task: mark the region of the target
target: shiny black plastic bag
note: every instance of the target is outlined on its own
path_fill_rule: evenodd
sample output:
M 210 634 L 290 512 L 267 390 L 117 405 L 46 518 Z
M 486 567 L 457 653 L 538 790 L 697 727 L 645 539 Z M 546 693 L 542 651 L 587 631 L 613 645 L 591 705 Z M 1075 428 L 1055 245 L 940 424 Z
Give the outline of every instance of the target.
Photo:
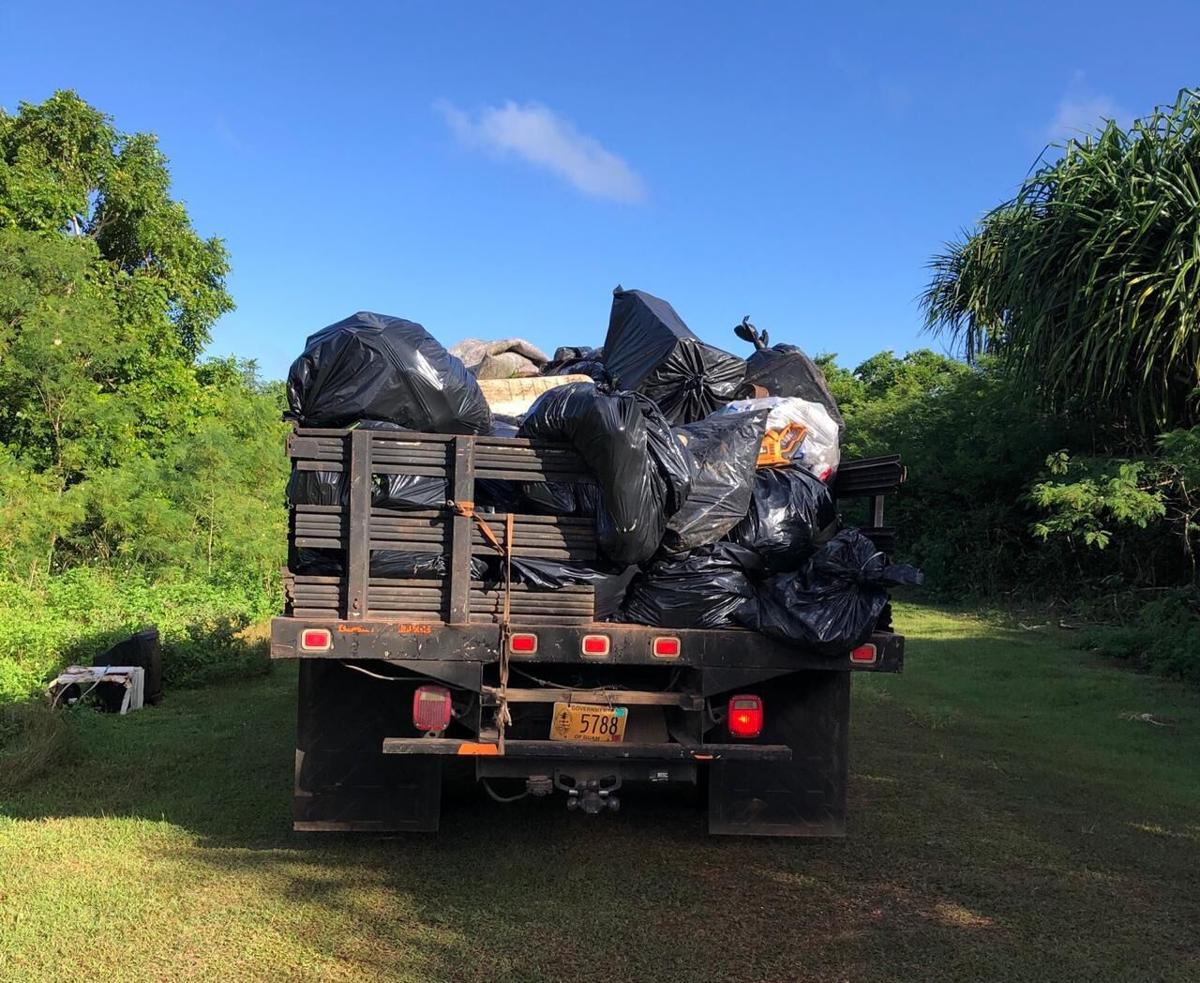
M 294 469 L 290 475 L 286 490 L 288 505 L 312 505 L 333 506 L 346 505 L 348 490 L 344 484 L 344 472 L 302 470 Z
M 640 394 L 636 394 L 647 427 L 647 447 L 652 462 L 666 484 L 665 513 L 668 518 L 677 513 L 689 499 L 697 465 L 684 442 L 680 440 L 666 417 L 654 401 Z
M 343 550 L 305 547 L 291 547 L 289 551 L 288 568 L 294 574 L 313 576 L 341 576 L 344 572 Z
M 686 493 L 684 476 L 691 477 L 686 455 L 662 418 L 651 410 L 648 418 L 638 395 L 626 392 L 604 393 L 589 383 L 574 383 L 544 392 L 532 406 L 519 431 L 522 437 L 564 441 L 572 445 L 597 480 L 603 507 L 597 511 L 598 546 L 611 561 L 624 565 L 643 562 L 657 550 L 672 506 Z M 578 485 L 575 495 L 588 486 Z
M 372 550 L 369 571 L 371 577 L 414 579 L 435 579 L 445 577 L 447 570 L 447 558 L 444 554 L 394 550 Z M 345 572 L 344 552 L 340 550 L 302 547 L 293 549 L 289 561 L 289 568 L 293 573 L 303 575 L 340 576 Z M 481 580 L 488 576 L 489 567 L 485 559 L 475 556 L 471 560 L 472 579 Z
M 540 590 L 557 590 L 568 585 L 591 585 L 594 589 L 594 617 L 596 621 L 608 620 L 618 613 L 630 579 L 637 571 L 636 567 L 604 569 L 542 558 L 520 557 L 513 556 L 511 563 L 513 582 L 528 584 Z M 501 578 L 503 561 L 498 559 L 493 562 L 493 568 Z
M 308 427 L 341 427 L 365 417 L 392 422 L 416 431 L 459 434 L 487 433 L 491 422 L 490 409 L 475 379 L 457 358 L 449 354 L 421 325 L 399 318 L 361 311 L 308 337 L 304 353 L 292 364 L 287 381 L 289 416 Z
M 604 349 L 604 364 L 616 387 L 640 392 L 654 400 L 673 425 L 690 423 L 703 418 L 734 398 L 744 379 L 746 365 L 741 358 L 704 343 L 690 331 L 668 302 L 638 290 L 625 291 L 619 287 L 615 290 Z
M 628 587 L 618 621 L 674 628 L 718 628 L 731 626 L 747 615 L 756 605 L 754 586 L 746 572 L 758 568 L 758 559 L 754 554 L 734 544 L 722 542 L 698 548 L 683 555 L 656 559 L 635 575 Z
M 445 554 L 396 550 L 373 550 L 371 554 L 370 573 L 371 577 L 413 579 L 438 579 L 446 576 L 448 568 L 448 558 Z M 488 576 L 489 566 L 486 560 L 480 557 L 472 557 L 470 563 L 472 580 L 481 580 Z
M 676 553 L 715 542 L 746 517 L 755 481 L 755 468 L 768 414 L 765 410 L 720 414 L 677 429 L 676 435 L 689 451 L 695 463 L 690 494 L 684 506 L 670 518 L 663 543 L 664 549 Z
M 762 386 L 770 396 L 797 397 L 823 405 L 837 426 L 839 437 L 844 436 L 845 424 L 837 403 L 819 366 L 800 349 L 792 345 L 778 344 L 771 348 L 756 350 L 746 361 L 745 383 Z
M 827 541 L 836 531 L 839 518 L 835 500 L 829 486 L 803 468 L 798 467 L 760 468 L 755 475 L 748 513 L 729 533 L 728 538 L 760 555 L 769 572 L 793 571 L 799 569 L 817 547 Z
M 376 507 L 400 510 L 440 509 L 450 499 L 448 479 L 432 476 L 401 474 L 375 474 L 373 478 L 372 504 Z
M 555 590 L 570 584 L 595 584 L 607 577 L 608 573 L 577 563 L 569 563 L 551 559 L 513 556 L 511 560 L 513 581 L 524 583 L 545 590 Z M 496 565 L 503 566 L 503 560 L 499 559 Z
M 741 622 L 768 635 L 828 657 L 840 657 L 867 641 L 889 599 L 888 587 L 921 584 L 924 576 L 912 566 L 893 564 L 857 529 L 845 529 L 817 550 L 801 571 L 774 575 L 759 585 L 756 606 L 740 611 Z
M 554 358 L 542 368 L 541 375 L 554 375 L 581 374 L 591 377 L 598 384 L 609 384 L 610 378 L 603 360 L 603 350 L 587 347 L 573 347 L 563 346 L 555 350 Z
M 448 482 L 444 478 L 403 474 L 374 474 L 372 489 L 372 505 L 376 507 L 404 510 L 414 510 L 438 508 L 444 505 L 448 497 Z M 345 472 L 297 470 L 292 472 L 286 489 L 289 505 L 345 506 L 348 501 L 348 490 L 344 480 Z

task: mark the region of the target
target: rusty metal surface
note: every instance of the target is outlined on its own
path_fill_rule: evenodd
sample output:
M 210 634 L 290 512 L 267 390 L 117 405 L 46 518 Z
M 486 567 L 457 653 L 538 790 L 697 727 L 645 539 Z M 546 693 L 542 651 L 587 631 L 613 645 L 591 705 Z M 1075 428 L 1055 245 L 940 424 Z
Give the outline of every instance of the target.
M 876 632 L 871 639 L 879 654 L 873 664 L 852 663 L 849 657 L 828 659 L 747 630 L 727 629 L 659 629 L 641 625 L 594 622 L 586 626 L 531 625 L 527 619 L 513 618 L 513 632 L 530 630 L 538 636 L 536 653 L 512 655 L 512 666 L 541 664 L 680 666 L 735 671 L 770 670 L 771 675 L 805 669 L 824 671 L 899 672 L 903 667 L 904 638 L 897 634 Z M 498 660 L 499 631 L 497 626 L 478 625 L 452 626 L 435 622 L 424 622 L 407 617 L 394 620 L 369 620 L 351 624 L 335 618 L 273 618 L 271 658 L 359 660 L 396 658 L 417 661 L 458 661 L 492 663 Z M 300 632 L 307 627 L 329 627 L 333 637 L 332 647 L 326 652 L 304 652 L 299 649 Z M 605 657 L 585 656 L 581 650 L 584 635 L 602 634 L 610 639 L 610 653 Z M 653 655 L 653 639 L 668 636 L 680 639 L 680 656 L 664 660 Z
M 384 430 L 299 429 L 288 436 L 288 452 L 296 469 L 341 471 L 349 475 L 348 505 L 297 505 L 290 510 L 289 533 L 291 548 L 331 550 L 342 557 L 342 576 L 311 576 L 285 572 L 286 611 L 295 617 L 363 621 L 379 618 L 400 619 L 419 624 L 447 623 L 458 627 L 493 625 L 502 619 L 504 591 L 497 585 L 487 586 L 470 581 L 472 558 L 497 555 L 492 536 L 514 556 L 588 565 L 598 558 L 594 522 L 590 518 L 514 515 L 512 543 L 505 542 L 506 515 L 472 513 L 477 478 L 500 478 L 524 482 L 593 481 L 579 457 L 566 445 L 519 439 L 410 433 Z M 435 475 L 449 480 L 451 498 L 444 508 L 409 511 L 371 507 L 372 474 Z M 594 615 L 594 589 L 589 586 L 536 597 L 528 589 L 514 589 L 511 612 L 533 626 L 588 624 Z M 369 574 L 369 556 L 374 549 L 445 555 L 448 576 L 436 581 L 372 578 Z

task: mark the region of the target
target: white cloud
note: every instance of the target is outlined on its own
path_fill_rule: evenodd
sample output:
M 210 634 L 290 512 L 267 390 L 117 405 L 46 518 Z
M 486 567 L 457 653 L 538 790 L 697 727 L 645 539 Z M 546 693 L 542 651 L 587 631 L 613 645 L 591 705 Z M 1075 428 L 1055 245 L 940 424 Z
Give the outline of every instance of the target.
M 1043 135 L 1053 143 L 1060 143 L 1069 138 L 1078 138 L 1095 135 L 1110 118 L 1122 125 L 1128 125 L 1133 116 L 1109 98 L 1095 93 L 1088 84 L 1086 73 L 1078 68 L 1072 75 L 1065 93 L 1058 103 L 1056 114 Z
M 549 170 L 590 196 L 624 202 L 640 202 L 647 196 L 644 182 L 625 160 L 608 150 L 596 139 L 581 133 L 567 120 L 543 105 L 533 103 L 519 104 L 509 100 L 501 107 L 486 107 L 475 117 L 443 99 L 434 104 L 455 136 L 466 146 L 485 149 L 505 156 L 512 155 Z

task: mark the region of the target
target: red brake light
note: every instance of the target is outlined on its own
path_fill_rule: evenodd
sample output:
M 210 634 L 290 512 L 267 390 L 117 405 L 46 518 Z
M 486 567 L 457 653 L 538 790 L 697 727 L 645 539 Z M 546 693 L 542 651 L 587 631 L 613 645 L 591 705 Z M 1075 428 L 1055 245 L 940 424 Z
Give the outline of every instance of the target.
M 510 652 L 521 654 L 532 654 L 537 652 L 538 644 L 537 635 L 532 633 L 516 633 L 510 636 L 509 643 Z
M 413 698 L 413 723 L 416 730 L 426 733 L 444 731 L 450 722 L 452 702 L 449 690 L 441 686 L 421 686 L 415 690 Z
M 658 658 L 678 658 L 681 653 L 681 643 L 679 638 L 671 636 L 666 637 L 658 637 L 653 640 L 652 654 Z
M 610 640 L 608 636 L 602 635 L 586 635 L 582 637 L 581 646 L 582 655 L 589 656 L 607 656 L 610 651 Z
M 868 643 L 853 649 L 850 653 L 850 662 L 861 665 L 870 665 L 875 663 L 877 659 L 877 650 L 875 645 Z
M 332 646 L 332 634 L 328 629 L 320 628 L 308 628 L 301 631 L 300 648 L 306 651 L 328 651 Z
M 740 694 L 732 697 L 729 702 L 727 723 L 730 734 L 738 738 L 757 738 L 762 732 L 764 720 L 764 711 L 761 697 L 750 694 Z

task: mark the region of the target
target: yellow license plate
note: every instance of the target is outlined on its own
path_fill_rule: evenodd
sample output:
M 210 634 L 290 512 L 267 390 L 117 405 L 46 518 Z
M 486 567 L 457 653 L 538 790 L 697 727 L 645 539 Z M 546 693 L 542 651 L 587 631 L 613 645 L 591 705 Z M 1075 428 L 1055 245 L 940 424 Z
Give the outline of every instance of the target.
M 550 734 L 551 740 L 616 743 L 622 741 L 628 716 L 627 708 L 595 705 L 563 703 L 554 703 Z

